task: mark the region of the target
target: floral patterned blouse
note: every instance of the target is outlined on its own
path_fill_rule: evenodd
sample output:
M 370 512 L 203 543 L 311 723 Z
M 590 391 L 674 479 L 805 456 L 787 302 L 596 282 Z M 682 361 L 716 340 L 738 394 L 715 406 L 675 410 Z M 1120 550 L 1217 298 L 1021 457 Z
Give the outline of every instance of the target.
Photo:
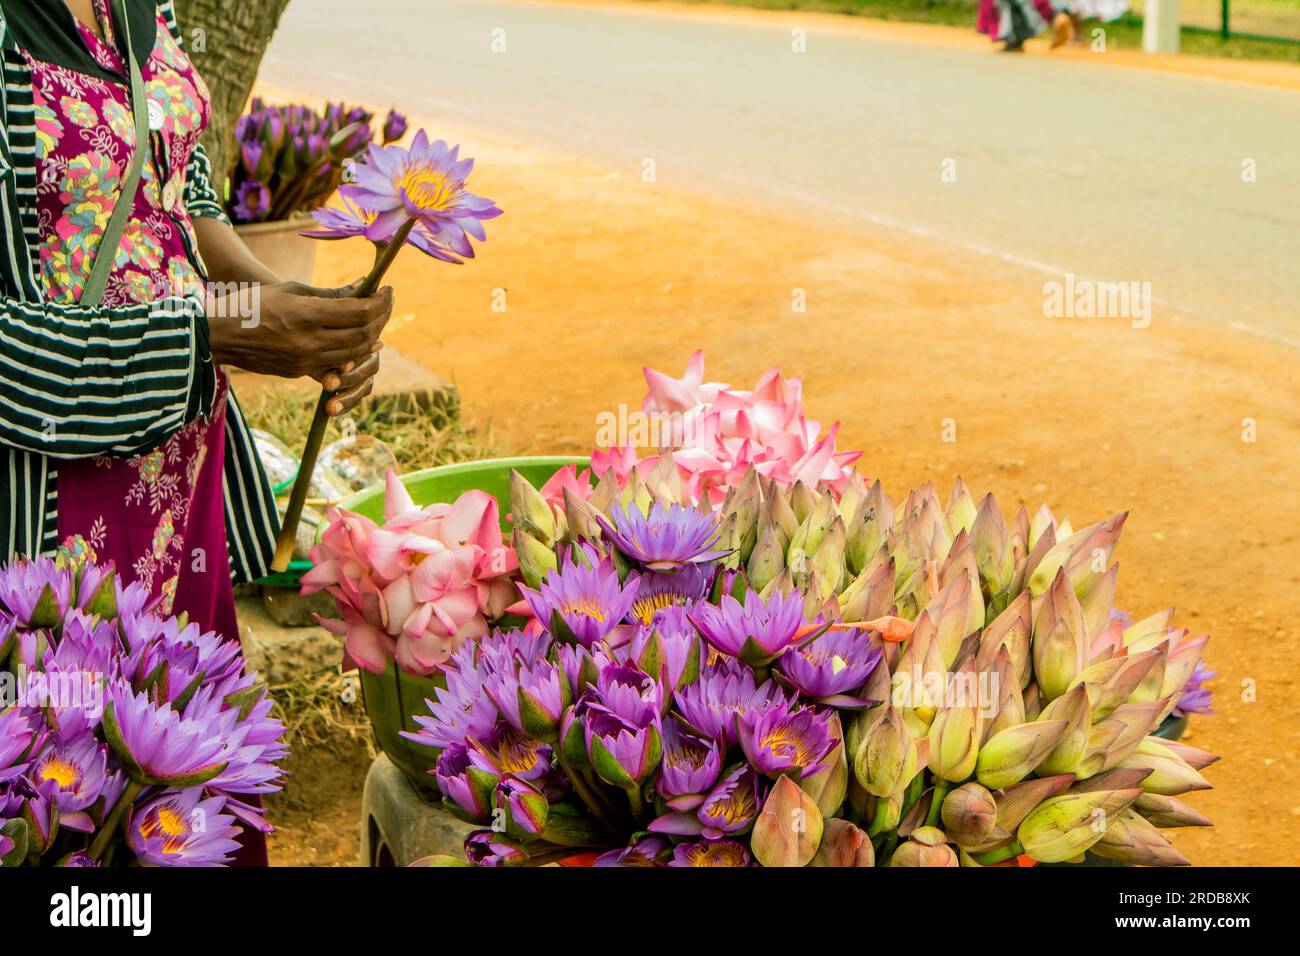
M 32 61 L 39 169 L 37 202 L 41 240 L 40 273 L 51 301 L 78 302 L 94 260 L 94 253 L 110 218 L 125 171 L 134 152 L 135 131 L 127 87 L 64 67 Z M 151 132 L 154 141 L 153 162 L 146 162 L 133 213 L 122 236 L 104 301 L 106 307 L 153 301 L 166 294 L 202 293 L 203 281 L 192 263 L 189 249 L 194 247 L 193 226 L 182 198 L 188 160 L 210 118 L 209 94 L 199 74 L 160 21 L 158 41 L 148 62 L 140 64 L 148 95 Z M 96 10 L 106 35 L 104 39 L 78 20 L 77 27 L 96 61 L 107 69 L 125 73 L 127 67 L 114 41 L 107 0 L 95 0 Z
M 136 579 L 162 598 L 165 613 L 185 611 L 204 625 L 234 636 L 221 478 L 226 387 L 223 374 L 211 416 L 190 422 L 155 451 L 127 458 L 107 456 L 61 462 L 58 469 L 59 532 L 64 550 L 91 553 L 97 561 L 113 560 L 125 579 Z M 32 74 L 37 132 L 38 170 L 39 276 L 52 302 L 79 302 L 135 148 L 135 131 L 128 85 L 28 57 Z M 154 52 L 140 65 L 148 97 L 151 145 L 134 206 L 118 246 L 104 298 L 105 307 L 152 302 L 169 295 L 204 295 L 205 282 L 195 263 L 197 240 L 182 196 L 189 160 L 210 117 L 208 89 L 159 16 Z M 78 20 L 77 30 L 98 65 L 125 76 L 129 68 L 115 41 L 108 0 L 94 0 L 104 38 Z

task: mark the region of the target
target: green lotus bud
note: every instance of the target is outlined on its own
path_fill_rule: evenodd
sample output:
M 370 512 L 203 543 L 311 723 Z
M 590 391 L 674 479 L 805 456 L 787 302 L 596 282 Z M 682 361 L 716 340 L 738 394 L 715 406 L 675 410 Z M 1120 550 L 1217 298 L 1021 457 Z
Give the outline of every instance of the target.
M 877 510 L 882 493 L 878 493 L 879 485 L 877 481 L 871 495 L 861 498 L 846 525 L 846 558 L 849 568 L 858 574 L 866 569 L 885 541 L 886 527 Z
M 1122 768 L 1139 768 L 1152 770 L 1139 786 L 1145 792 L 1168 796 L 1176 796 L 1195 790 L 1210 789 L 1211 785 L 1199 772 L 1173 751 L 1165 750 L 1158 744 L 1150 743 L 1157 738 L 1147 738 L 1139 747 L 1137 752 L 1126 758 L 1117 765 Z
M 521 576 L 530 587 L 537 588 L 546 575 L 557 568 L 557 561 L 555 551 L 521 528 L 515 528 L 512 537 L 513 545 L 517 554 Z
M 1218 761 L 1220 757 L 1214 754 L 1187 744 L 1181 741 L 1167 740 L 1160 737 L 1159 742 L 1163 751 L 1171 752 L 1180 757 L 1195 769 L 1200 770 Z M 1150 738 L 1145 743 L 1150 743 Z
M 550 506 L 535 488 L 516 469 L 511 469 L 509 475 L 509 485 L 511 505 L 511 513 L 515 528 L 524 530 L 548 547 L 553 547 L 558 539 L 554 515 Z
M 846 820 L 834 818 L 824 820 L 823 834 L 820 846 L 808 865 L 812 867 L 874 867 L 874 852 L 872 844 L 863 830 Z
M 1113 817 L 1128 807 L 1142 791 L 1135 789 L 1069 794 L 1048 798 L 1028 814 L 1017 830 L 1017 838 L 1026 853 L 1038 862 L 1053 863 L 1064 862 L 1082 854 L 1101 839 Z
M 760 533 L 757 543 L 751 555 L 747 567 L 748 577 L 751 587 L 761 591 L 785 569 L 785 550 L 780 540 L 780 532 L 774 524 L 768 524 Z
M 778 488 L 764 497 L 764 507 L 760 517 L 759 539 L 762 538 L 764 524 L 774 526 L 779 534 L 783 551 L 788 548 L 798 530 L 801 523 L 792 508 L 787 493 Z
M 831 736 L 836 742 L 830 766 L 823 770 L 800 779 L 797 785 L 814 800 L 823 817 L 832 817 L 843 803 L 847 792 L 849 772 L 839 713 L 832 712 L 828 722 L 828 727 Z
M 948 531 L 954 538 L 962 531 L 970 532 L 977 517 L 977 508 L 974 500 L 962 478 L 958 476 L 950 496 L 946 511 L 946 522 Z
M 1178 642 L 1168 654 L 1159 697 L 1168 699 L 1160 715 L 1161 720 L 1168 716 L 1176 705 L 1186 684 L 1200 660 L 1209 636 Z
M 818 495 L 803 480 L 797 480 L 790 490 L 790 503 L 794 514 L 798 522 L 803 524 L 818 506 L 820 500 Z
M 1056 747 L 1069 725 L 1066 720 L 1040 720 L 1030 723 L 1023 723 L 996 734 L 980 747 L 975 770 L 978 781 L 989 789 L 1000 790 L 1017 783 L 1026 778 Z
M 958 688 L 964 686 L 973 689 L 965 693 L 958 692 L 959 699 L 938 710 L 928 732 L 930 744 L 929 767 L 936 776 L 952 782 L 961 782 L 969 778 L 975 771 L 982 731 L 978 694 L 973 690 L 977 685 L 973 658 L 961 667 L 955 677 Z
M 1189 861 L 1161 834 L 1157 828 L 1131 808 L 1113 816 L 1104 834 L 1091 848 L 1091 852 L 1101 857 L 1135 865 L 1150 866 L 1167 866 L 1190 865 Z
M 1124 703 L 1102 721 L 1094 725 L 1094 733 L 1104 724 L 1116 726 L 1118 732 L 1107 741 L 1101 770 L 1113 768 L 1136 751 L 1144 738 L 1159 726 L 1164 705 L 1163 701 Z
M 1037 806 L 1048 798 L 1062 794 L 1068 790 L 1074 778 L 1071 774 L 1032 778 L 998 792 L 996 799 L 998 811 L 998 828 L 1013 834 L 1027 815 Z
M 993 796 L 982 786 L 976 783 L 967 783 L 949 792 L 941 805 L 941 816 L 945 831 L 956 844 L 965 847 L 978 846 L 988 839 L 994 832 L 997 822 L 997 809 Z
M 1135 800 L 1133 807 L 1157 828 L 1171 828 L 1187 826 L 1212 826 L 1211 821 L 1184 802 L 1172 797 L 1145 792 Z
M 812 557 L 812 569 L 826 590 L 822 597 L 826 598 L 839 591 L 845 575 L 844 540 L 844 528 L 841 519 L 836 516 L 828 532 L 824 535 Z M 824 500 L 830 500 L 828 495 Z
M 1123 642 L 1130 654 L 1151 649 L 1164 643 L 1168 639 L 1173 613 L 1172 607 L 1157 612 L 1125 628 L 1123 632 Z
M 896 708 L 890 707 L 864 732 L 854 755 L 854 772 L 861 786 L 869 793 L 878 797 L 885 797 L 902 791 L 916 773 L 916 756 L 913 736 Z
M 1087 660 L 1087 636 L 1081 608 L 1065 574 L 1061 570 L 1044 597 L 1034 622 L 1031 652 L 1037 682 L 1045 700 L 1050 701 L 1066 693 L 1077 675 L 1083 670 Z
M 1051 702 L 1038 717 L 1038 721 L 1065 720 L 1067 726 L 1056 746 L 1048 756 L 1042 760 L 1037 769 L 1042 774 L 1074 773 L 1087 750 L 1091 729 L 1091 721 L 1086 688 L 1079 686 Z
M 1033 678 L 1032 661 L 1030 651 L 1031 619 L 1031 603 L 1027 592 L 1022 591 L 988 625 L 981 634 L 977 665 L 981 669 L 987 668 L 996 657 L 998 648 L 1005 647 L 1010 655 L 1018 688 L 1024 689 Z
M 907 842 L 900 845 L 895 851 L 889 862 L 890 867 L 917 866 L 915 867 L 955 867 L 959 865 L 957 855 L 947 843 L 946 835 L 936 827 L 921 827 L 912 831 Z
M 894 592 L 894 561 L 881 554 L 881 560 L 865 570 L 841 596 L 841 619 L 847 623 L 867 621 L 886 615 L 893 606 Z
M 823 818 L 812 798 L 801 790 L 788 776 L 781 776 L 776 782 L 754 824 L 750 845 L 755 858 L 765 867 L 801 867 L 807 865 L 814 857 L 821 843 L 823 832 Z

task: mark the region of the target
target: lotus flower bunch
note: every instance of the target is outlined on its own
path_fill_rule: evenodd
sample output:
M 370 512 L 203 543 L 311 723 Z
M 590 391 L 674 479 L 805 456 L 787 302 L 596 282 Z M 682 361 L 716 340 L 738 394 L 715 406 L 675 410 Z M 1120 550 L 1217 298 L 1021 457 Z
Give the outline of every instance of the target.
M 516 474 L 511 479 L 525 600 L 511 610 L 532 616 L 523 629 L 495 632 L 456 653 L 414 739 L 438 750 L 436 782 L 453 812 L 484 825 L 466 843 L 467 860 L 480 865 L 533 865 L 585 848 L 601 851 L 601 865 L 738 866 L 941 866 L 1080 861 L 1087 852 L 1125 862 L 1166 866 L 1187 862 L 1163 833 L 1168 828 L 1209 823 L 1182 798 L 1209 785 L 1201 773 L 1216 757 L 1156 734 L 1194 678 L 1206 640 L 1174 626 L 1169 611 L 1132 622 L 1112 612 L 1118 570 L 1112 559 L 1124 515 L 1077 530 L 1045 509 L 1006 518 L 990 495 L 977 502 L 960 481 L 945 504 L 928 485 L 894 505 L 880 488 L 851 476 L 839 486 L 784 484 L 749 468 L 716 509 L 682 502 L 681 476 L 656 465 L 623 485 L 603 475 L 584 499 L 562 480 L 560 508 Z
M 271 828 L 249 797 L 280 789 L 283 723 L 270 716 L 271 702 L 244 667 L 238 643 L 161 613 L 142 587 L 120 585 L 111 565 L 41 558 L 0 567 L 0 861 L 5 865 L 93 866 L 135 863 L 154 866 L 223 865 L 232 859 L 240 824 L 269 832 Z
M 302 105 L 268 105 L 257 97 L 236 124 L 236 151 L 230 175 L 230 214 L 233 221 L 242 224 L 286 219 L 301 211 L 313 209 L 324 203 L 346 178 L 346 162 L 359 154 L 378 137 L 385 145 L 399 140 L 408 128 L 404 116 L 391 110 L 379 131 L 374 128 L 374 115 L 363 108 L 329 103 L 322 111 Z
M 344 638 L 347 655 L 356 665 L 379 674 L 394 660 L 403 671 L 421 676 L 431 675 L 465 643 L 488 634 L 491 625 L 519 598 L 512 577 L 518 566 L 513 549 L 503 542 L 497 500 L 481 491 L 468 491 L 453 503 L 417 507 L 395 472 L 388 472 L 382 526 L 358 514 L 330 509 L 329 524 L 311 555 L 315 566 L 302 578 L 303 594 L 324 590 L 334 597 L 342 619 L 320 619 L 321 625 Z
M 733 389 L 725 383 L 705 382 L 703 351 L 695 352 L 680 380 L 648 367 L 643 369 L 648 388 L 642 411 L 655 426 L 646 430 L 657 436 L 662 448 L 638 449 L 631 443 L 598 449 L 591 455 L 591 471 L 580 476 L 571 469 L 544 491 L 555 493 L 566 487 L 581 498 L 592 489 L 594 478 L 611 471 L 620 487 L 634 474 L 646 476 L 668 462 L 676 473 L 677 495 L 683 500 L 719 507 L 729 490 L 740 483 L 752 467 L 763 478 L 785 485 L 802 484 L 827 487 L 839 495 L 855 477 L 851 466 L 862 453 L 837 449 L 838 421 L 824 432 L 819 422 L 806 417 L 799 378 L 786 379 L 778 366 L 764 372 L 752 390 Z

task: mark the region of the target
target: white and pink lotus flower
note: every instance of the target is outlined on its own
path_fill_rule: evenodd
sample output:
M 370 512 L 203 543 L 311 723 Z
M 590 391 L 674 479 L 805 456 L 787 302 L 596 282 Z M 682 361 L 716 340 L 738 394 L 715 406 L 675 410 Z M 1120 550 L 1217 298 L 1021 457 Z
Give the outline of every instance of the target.
M 503 543 L 497 499 L 481 491 L 468 491 L 454 503 L 417 507 L 396 473 L 388 472 L 383 526 L 355 513 L 331 509 L 329 524 L 311 557 L 316 566 L 302 578 L 303 594 L 326 590 L 335 598 L 342 620 L 321 619 L 322 626 L 345 638 L 346 652 L 353 662 L 371 672 L 382 672 L 390 659 L 408 673 L 425 676 L 434 672 L 460 646 L 487 633 L 490 623 L 518 598 L 511 576 L 518 566 L 513 549 Z

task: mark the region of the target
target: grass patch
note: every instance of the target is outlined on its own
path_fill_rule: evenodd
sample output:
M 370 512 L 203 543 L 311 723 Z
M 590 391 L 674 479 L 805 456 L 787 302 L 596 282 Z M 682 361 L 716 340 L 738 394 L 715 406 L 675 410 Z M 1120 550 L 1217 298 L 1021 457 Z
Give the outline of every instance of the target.
M 336 665 L 313 673 L 296 677 L 291 681 L 269 685 L 267 691 L 274 703 L 273 712 L 286 726 L 285 740 L 292 751 L 323 746 L 334 746 L 340 739 L 365 743 L 369 747 L 371 740 L 370 725 L 360 701 L 360 691 L 355 675 L 342 675 Z
M 459 402 L 454 392 L 429 391 L 424 393 L 406 393 L 368 398 L 348 415 L 352 426 L 343 426 L 341 418 L 330 419 L 324 444 L 343 438 L 343 429 L 355 426 L 355 434 L 372 436 L 388 445 L 392 449 L 402 473 L 458 462 L 495 457 L 500 453 L 493 447 L 490 430 L 485 436 L 461 424 Z M 242 403 L 250 424 L 280 438 L 293 450 L 304 446 L 314 412 L 315 398 L 265 388 Z

